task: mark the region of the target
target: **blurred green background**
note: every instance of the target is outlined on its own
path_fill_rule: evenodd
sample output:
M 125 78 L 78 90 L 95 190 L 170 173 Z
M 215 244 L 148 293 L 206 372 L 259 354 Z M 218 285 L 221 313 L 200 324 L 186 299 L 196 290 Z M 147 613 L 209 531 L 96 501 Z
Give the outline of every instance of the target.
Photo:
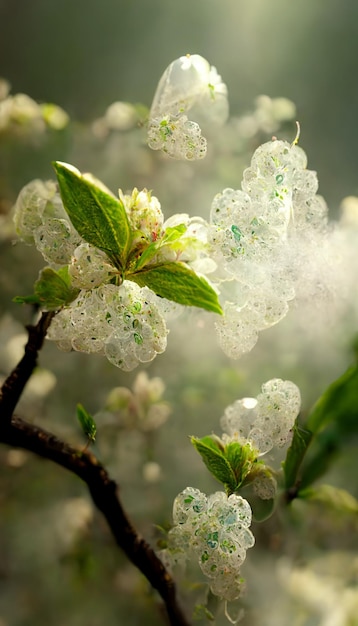
M 168 0 L 75 0 L 0 0 L 0 73 L 12 83 L 14 92 L 22 91 L 41 101 L 52 101 L 61 105 L 78 120 L 91 120 L 101 114 L 112 101 L 125 100 L 150 104 L 154 88 L 161 73 L 172 60 L 188 52 L 201 54 L 217 67 L 229 88 L 231 109 L 234 114 L 242 114 L 259 94 L 289 97 L 296 103 L 302 128 L 301 144 L 307 149 L 311 168 L 319 171 L 322 192 L 333 208 L 343 196 L 358 192 L 356 161 L 358 135 L 356 117 L 358 102 L 357 68 L 358 46 L 358 6 L 356 0 L 301 0 L 297 3 L 286 0 Z
M 188 52 L 201 54 L 216 66 L 228 88 L 232 116 L 243 116 L 259 94 L 293 99 L 301 126 L 301 144 L 308 154 L 310 168 L 318 171 L 320 189 L 335 217 L 341 198 L 358 193 L 357 143 L 358 67 L 358 3 L 354 0 L 121 0 L 0 0 L 0 75 L 11 83 L 13 93 L 23 92 L 40 102 L 53 102 L 63 107 L 74 121 L 70 129 L 29 140 L 0 136 L 0 188 L 4 210 L 9 210 L 21 187 L 33 177 L 53 177 L 50 160 L 67 158 L 82 169 L 89 169 L 113 188 L 148 187 L 161 199 L 165 214 L 180 210 L 206 215 L 213 195 L 225 185 L 239 186 L 243 168 L 250 159 L 250 146 L 226 155 L 224 141 L 206 162 L 194 164 L 167 162 L 145 148 L 145 130 L 140 128 L 99 141 L 89 137 L 90 124 L 116 99 L 150 106 L 158 79 L 170 61 Z M 150 437 L 133 428 L 114 433 L 98 417 L 99 435 L 95 450 L 121 485 L 124 504 L 142 533 L 156 541 L 155 524 L 168 524 L 174 496 L 189 484 L 209 493 L 218 488 L 192 450 L 187 436 L 220 432 L 218 422 L 225 406 L 243 395 L 258 395 L 262 382 L 274 377 L 289 378 L 301 387 L 305 412 L 330 382 L 345 370 L 351 360 L 352 326 L 333 328 L 323 323 L 311 326 L 295 311 L 281 323 L 263 334 L 253 352 L 237 362 L 229 361 L 215 344 L 210 316 L 187 313 L 182 322 L 172 322 L 167 351 L 146 368 L 150 376 L 162 376 L 167 386 L 165 397 L 174 407 L 169 421 Z M 116 549 L 101 517 L 93 513 L 83 485 L 60 469 L 26 455 L 20 456 L 0 447 L 0 626 L 101 626 L 162 623 L 146 584 Z M 319 509 L 297 507 L 289 520 L 275 519 L 255 530 L 258 544 L 247 568 L 249 587 L 247 616 L 242 624 L 253 626 L 324 625 L 320 611 L 309 607 L 283 584 L 286 558 L 299 565 L 353 585 L 358 572 L 347 557 L 356 547 L 356 522 L 338 513 L 322 515 Z M 81 446 L 82 439 L 75 420 L 75 404 L 80 401 L 93 413 L 99 411 L 110 389 L 118 384 L 130 387 L 137 373 L 122 374 L 103 359 L 75 353 L 63 354 L 47 343 L 41 356 L 41 365 L 54 373 L 53 387 L 44 381 L 24 399 L 19 413 Z M 28 293 L 43 261 L 33 248 L 13 244 L 9 235 L 0 237 L 0 375 L 6 376 L 13 365 L 22 325 L 30 320 L 30 312 L 11 303 L 13 295 Z M 355 466 L 356 442 L 352 436 L 326 479 L 358 495 Z M 148 480 L 142 470 L 148 460 L 158 463 L 162 472 L 155 483 Z M 327 597 L 340 591 L 335 582 L 328 584 Z M 292 140 L 295 132 L 293 125 L 284 134 Z M 337 621 L 333 626 L 357 626 Z M 227 623 L 220 613 L 217 624 Z M 274 593 L 276 609 L 271 608 Z

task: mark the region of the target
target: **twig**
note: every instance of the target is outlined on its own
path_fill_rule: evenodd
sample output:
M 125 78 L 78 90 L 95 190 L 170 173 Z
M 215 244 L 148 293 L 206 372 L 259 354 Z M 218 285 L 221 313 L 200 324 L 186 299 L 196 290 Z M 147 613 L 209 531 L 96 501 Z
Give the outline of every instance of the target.
M 23 357 L 5 381 L 0 390 L 0 441 L 11 446 L 26 449 L 65 468 L 83 480 L 87 485 L 94 503 L 103 514 L 117 543 L 131 561 L 144 575 L 161 596 L 165 604 L 170 624 L 174 626 L 190 626 L 177 602 L 175 585 L 173 580 L 151 547 L 136 531 L 129 520 L 121 504 L 118 494 L 119 487 L 109 476 L 106 470 L 91 453 L 77 450 L 50 433 L 13 415 L 13 412 L 30 377 L 37 364 L 38 354 L 43 344 L 47 330 L 55 313 L 44 312 L 36 326 L 27 326 L 29 336 Z
M 43 312 L 36 326 L 30 325 L 26 327 L 29 333 L 29 337 L 25 347 L 24 355 L 15 368 L 4 382 L 0 390 L 0 419 L 3 425 L 10 423 L 12 415 L 19 400 L 26 384 L 31 376 L 37 364 L 38 354 L 43 344 L 49 326 L 56 312 Z
M 96 507 L 102 512 L 108 523 L 116 542 L 125 553 L 131 562 L 141 571 L 150 583 L 158 592 L 164 601 L 171 626 L 190 626 L 177 602 L 175 585 L 173 580 L 158 557 L 146 541 L 138 535 L 128 518 L 121 504 L 118 494 L 119 489 L 117 485 L 109 476 L 106 470 L 91 453 L 82 453 L 41 428 L 28 423 L 19 418 L 14 416 L 10 424 L 0 426 L 0 441 L 11 446 L 23 448 L 52 461 L 75 474 L 86 483 Z

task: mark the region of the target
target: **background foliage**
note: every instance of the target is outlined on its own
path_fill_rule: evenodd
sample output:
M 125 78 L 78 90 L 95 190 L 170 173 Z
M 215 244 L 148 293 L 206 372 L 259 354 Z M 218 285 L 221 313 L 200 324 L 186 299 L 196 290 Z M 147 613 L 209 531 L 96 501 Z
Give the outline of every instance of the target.
M 166 215 L 182 210 L 207 216 L 212 196 L 224 186 L 237 186 L 253 150 L 264 135 L 233 151 L 213 135 L 213 150 L 205 162 L 194 164 L 167 162 L 144 146 L 145 129 L 141 128 L 100 138 L 90 133 L 91 125 L 115 99 L 149 105 L 159 76 L 171 60 L 187 52 L 198 52 L 215 65 L 228 86 L 232 115 L 243 116 L 259 93 L 291 98 L 296 104 L 302 128 L 301 143 L 309 156 L 309 167 L 318 171 L 321 191 L 335 216 L 341 197 L 358 193 L 356 162 L 358 89 L 355 75 L 358 41 L 358 6 L 354 0 L 302 0 L 298 4 L 282 0 L 194 0 L 112 1 L 0 0 L 0 75 L 11 81 L 13 93 L 24 92 L 39 101 L 61 104 L 73 120 L 67 129 L 38 136 L 0 135 L 0 213 L 7 215 L 22 185 L 34 177 L 53 178 L 51 160 L 69 160 L 82 170 L 90 170 L 112 188 L 149 187 L 160 198 Z M 150 376 L 162 376 L 166 385 L 165 399 L 174 405 L 171 417 L 158 431 L 146 432 L 127 425 L 120 430 L 99 415 L 95 451 L 121 485 L 123 501 L 140 530 L 154 542 L 159 538 L 154 524 L 168 525 L 173 497 L 189 484 L 208 492 L 217 488 L 189 443 L 188 435 L 203 436 L 216 429 L 224 407 L 243 395 L 257 395 L 262 382 L 274 377 L 293 380 L 301 388 L 304 412 L 352 361 L 351 326 L 331 327 L 327 311 L 320 322 L 295 310 L 281 324 L 265 332 L 253 352 L 237 362 L 230 362 L 213 342 L 209 316 L 188 314 L 182 323 L 172 324 L 168 351 L 147 368 Z M 61 470 L 28 454 L 0 448 L 0 625 L 94 626 L 159 622 L 144 580 L 116 551 L 102 519 L 92 510 L 81 483 Z M 298 594 L 299 582 L 290 589 L 284 581 L 289 561 L 326 579 L 325 596 L 342 600 L 344 583 L 351 588 L 357 575 L 356 554 L 356 523 L 350 516 L 338 511 L 322 515 L 321 504 L 296 503 L 287 518 L 274 517 L 254 530 L 258 545 L 251 551 L 245 571 L 249 588 L 246 625 L 288 624 L 285 614 L 304 624 L 324 624 L 318 610 Z M 81 402 L 92 415 L 98 413 L 113 386 L 131 386 L 137 373 L 123 374 L 103 360 L 77 353 L 63 354 L 47 343 L 40 358 L 43 370 L 23 400 L 21 414 L 77 444 L 84 440 L 76 421 L 76 403 Z M 21 349 L 22 322 L 29 322 L 29 311 L 10 301 L 16 294 L 29 293 L 43 261 L 34 249 L 12 244 L 5 220 L 0 235 L 0 375 L 8 374 Z M 358 486 L 354 469 L 358 439 L 353 430 L 341 435 L 342 446 L 325 481 L 347 489 L 357 497 Z M 145 469 L 152 460 L 161 467 L 155 481 Z M 290 126 L 284 135 L 291 139 L 295 133 Z

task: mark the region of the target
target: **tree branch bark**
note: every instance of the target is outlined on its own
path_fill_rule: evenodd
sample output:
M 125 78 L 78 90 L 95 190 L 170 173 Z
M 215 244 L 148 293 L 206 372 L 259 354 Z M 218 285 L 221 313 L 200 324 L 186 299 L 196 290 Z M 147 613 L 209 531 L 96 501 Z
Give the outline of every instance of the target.
M 190 626 L 177 602 L 175 585 L 173 580 L 158 557 L 145 539 L 139 536 L 127 516 L 121 504 L 118 494 L 119 490 L 118 486 L 109 476 L 106 470 L 91 453 L 82 453 L 43 429 L 28 423 L 14 416 L 10 424 L 0 428 L 0 441 L 14 447 L 19 447 L 30 451 L 41 457 L 48 459 L 65 468 L 83 480 L 87 485 L 94 503 L 103 514 L 119 547 L 123 550 L 129 559 L 144 575 L 150 583 L 158 592 L 164 601 L 171 626 Z
M 38 355 L 54 314 L 46 311 L 41 317 L 37 325 L 28 327 L 29 337 L 23 357 L 4 383 L 0 391 L 0 441 L 10 446 L 26 449 L 43 458 L 48 459 L 73 473 L 86 483 L 95 506 L 100 510 L 106 519 L 117 544 L 124 552 L 132 563 L 142 572 L 153 588 L 157 590 L 164 602 L 171 626 L 190 626 L 185 615 L 177 602 L 175 585 L 173 579 L 148 543 L 137 532 L 126 515 L 119 498 L 119 487 L 110 477 L 107 471 L 90 452 L 81 452 L 40 427 L 28 423 L 13 414 L 14 410 L 26 384 L 37 364 Z
M 43 312 L 36 326 L 30 325 L 26 327 L 29 333 L 29 337 L 25 347 L 24 355 L 15 368 L 4 382 L 0 390 L 0 419 L 3 425 L 11 423 L 12 415 L 19 400 L 26 384 L 30 378 L 37 364 L 38 354 L 43 344 L 47 331 L 56 312 Z

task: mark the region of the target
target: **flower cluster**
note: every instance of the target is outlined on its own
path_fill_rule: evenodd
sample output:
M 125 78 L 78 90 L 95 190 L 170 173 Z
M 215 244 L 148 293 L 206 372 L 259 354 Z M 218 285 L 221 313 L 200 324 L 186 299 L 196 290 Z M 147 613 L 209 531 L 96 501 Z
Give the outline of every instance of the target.
M 176 214 L 164 221 L 164 218 L 159 200 L 145 189 L 140 192 L 135 188 L 130 195 L 124 194 L 119 189 L 119 196 L 124 205 L 133 231 L 132 238 L 132 249 L 137 251 L 137 256 L 148 244 L 155 243 L 155 253 L 146 261 L 146 266 L 151 266 L 163 263 L 178 261 L 185 262 L 193 269 L 203 274 L 213 272 L 216 268 L 216 264 L 209 256 L 208 236 L 209 228 L 206 221 L 198 217 L 190 217 L 187 213 Z
M 163 116 L 151 119 L 148 125 L 148 144 L 151 149 L 156 150 L 161 150 L 169 156 L 173 158 L 187 160 L 197 160 L 205 157 L 207 150 L 207 140 L 202 136 L 199 124 L 188 119 L 186 115 L 175 116 L 167 114 Z
M 64 208 L 55 183 L 51 181 L 34 180 L 28 184 L 21 190 L 16 203 L 14 217 L 15 227 L 18 234 L 25 243 L 35 246 L 47 262 L 53 265 L 64 265 L 69 263 L 74 249 L 83 241 L 72 225 Z
M 79 289 L 78 297 L 68 306 L 58 312 L 49 329 L 47 337 L 55 341 L 60 349 L 102 354 L 113 364 L 126 371 L 132 370 L 141 362 L 151 361 L 166 349 L 167 331 L 163 315 L 164 306 L 151 290 L 126 280 L 119 285 L 112 282 L 118 272 L 105 253 L 85 242 L 74 228 L 64 208 L 55 183 L 36 180 L 24 187 L 17 200 L 14 219 L 17 232 L 22 239 L 29 244 L 34 244 L 49 264 L 55 268 L 67 266 L 72 286 Z M 159 203 L 146 192 L 139 193 L 135 190 L 136 198 L 140 197 L 142 212 L 146 211 L 149 229 L 154 229 L 155 222 L 160 230 L 163 222 Z M 131 219 L 140 221 L 138 203 L 133 203 L 134 216 L 130 215 Z M 138 222 L 138 228 L 145 227 Z
M 129 279 L 140 270 L 161 267 L 179 261 L 200 274 L 214 271 L 216 264 L 208 256 L 208 225 L 204 220 L 184 214 L 177 214 L 165 221 L 158 199 L 145 189 L 141 191 L 134 189 L 130 195 L 119 190 L 120 201 L 126 215 L 130 232 L 124 267 L 119 269 L 114 260 L 102 250 L 84 240 L 74 227 L 70 220 L 54 183 L 36 180 L 26 185 L 20 193 L 15 207 L 14 220 L 17 233 L 26 243 L 35 245 L 49 265 L 56 270 L 65 269 L 72 290 L 70 302 L 66 299 L 66 306 L 59 310 L 48 332 L 48 338 L 54 340 L 61 349 L 102 354 L 106 356 L 110 362 L 127 371 L 131 370 L 140 362 L 149 362 L 165 350 L 167 333 L 165 317 L 179 311 L 180 305 L 165 298 L 156 296 L 156 292 Z M 101 183 L 86 175 L 85 180 L 89 180 L 102 193 L 111 194 Z
M 245 170 L 240 190 L 226 189 L 215 196 L 211 210 L 211 240 L 213 256 L 223 270 L 220 277 L 222 297 L 227 300 L 224 306 L 225 316 L 216 325 L 220 345 L 229 356 L 236 358 L 251 350 L 257 341 L 259 332 L 279 322 L 288 313 L 288 304 L 295 296 L 296 274 L 300 269 L 294 259 L 292 242 L 295 242 L 294 250 L 298 249 L 297 238 L 309 240 L 315 233 L 325 227 L 327 210 L 324 200 L 316 194 L 318 186 L 316 173 L 306 169 L 307 161 L 304 151 L 296 145 L 276 140 L 264 144 L 257 149 L 253 156 L 250 167 Z
M 229 601 L 236 600 L 242 591 L 244 582 L 241 576 L 240 569 L 246 557 L 246 550 L 254 545 L 254 538 L 249 528 L 251 523 L 252 515 L 249 503 L 241 497 L 233 494 L 228 497 L 224 492 L 216 492 L 208 497 L 197 489 L 188 487 L 175 498 L 173 509 L 173 517 L 174 525 L 168 535 L 168 549 L 163 557 L 173 564 L 192 558 L 196 559 L 201 570 L 208 579 L 212 593 Z
M 277 486 L 273 469 L 266 465 L 264 461 L 258 459 L 276 447 L 283 447 L 289 440 L 300 409 L 300 392 L 296 385 L 290 381 L 284 381 L 280 379 L 272 379 L 262 385 L 261 392 L 256 398 L 244 398 L 236 401 L 226 408 L 220 422 L 224 433 L 220 438 L 213 434 L 200 439 L 191 437 L 192 443 L 201 456 L 212 475 L 224 485 L 227 493 L 237 493 L 239 489 L 250 484 L 257 496 L 263 500 L 271 500 L 275 497 Z
M 55 341 L 60 349 L 69 351 L 73 349 L 81 352 L 105 355 L 112 364 L 126 371 L 132 370 L 141 362 L 148 362 L 154 359 L 157 354 L 164 352 L 167 342 L 166 338 L 167 332 L 165 322 L 155 304 L 157 298 L 151 290 L 138 287 L 134 282 L 126 281 L 121 285 L 105 284 L 93 289 L 83 289 L 71 305 L 61 310 L 54 319 L 48 331 L 47 337 Z
M 301 404 L 300 392 L 297 386 L 291 381 L 278 379 L 272 379 L 262 385 L 260 394 L 255 398 L 245 398 L 238 400 L 227 407 L 220 421 L 224 434 L 222 438 L 224 442 L 237 441 L 243 444 L 250 443 L 252 447 L 258 451 L 258 456 L 264 455 L 275 446 L 282 447 L 287 441 L 299 412 Z
M 145 189 L 139 192 L 135 187 L 131 194 L 125 194 L 119 189 L 119 196 L 124 205 L 132 228 L 135 233 L 135 241 L 139 240 L 145 241 L 145 243 L 156 241 L 163 227 L 164 218 L 159 200 Z
M 220 421 L 223 432 L 221 439 L 225 445 L 234 442 L 238 442 L 244 446 L 248 444 L 255 452 L 255 456 L 259 457 L 264 455 L 276 447 L 283 447 L 290 439 L 295 421 L 299 413 L 301 404 L 300 390 L 292 381 L 277 379 L 272 379 L 262 385 L 261 392 L 256 398 L 244 398 L 236 401 L 227 407 Z M 257 496 L 265 501 L 274 498 L 277 488 L 276 481 L 270 469 L 264 465 L 255 465 L 252 486 Z
M 188 160 L 200 159 L 206 156 L 207 144 L 206 140 L 201 134 L 201 129 L 198 122 L 220 124 L 226 121 L 228 114 L 227 89 L 217 72 L 204 58 L 195 54 L 180 57 L 171 63 L 165 71 L 159 82 L 153 101 L 150 113 L 148 127 L 148 146 L 155 150 L 161 150 L 173 158 Z M 190 111 L 191 117 L 198 121 L 189 120 L 186 114 Z

